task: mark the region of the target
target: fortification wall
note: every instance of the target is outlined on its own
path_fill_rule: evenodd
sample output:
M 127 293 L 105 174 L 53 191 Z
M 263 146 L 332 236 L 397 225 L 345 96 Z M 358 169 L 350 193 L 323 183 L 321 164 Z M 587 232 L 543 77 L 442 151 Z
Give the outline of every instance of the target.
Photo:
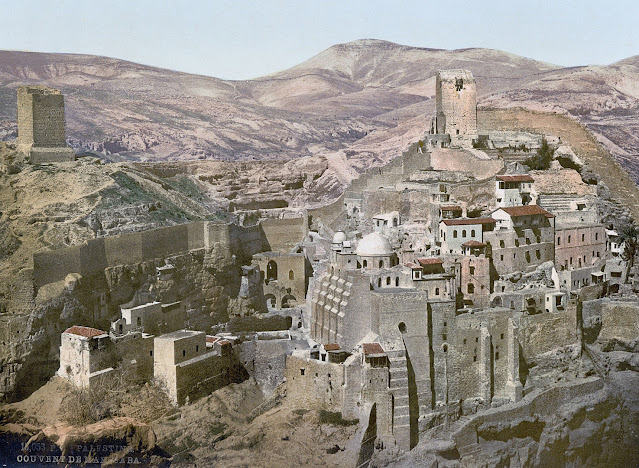
M 531 359 L 538 355 L 560 347 L 577 343 L 577 319 L 576 310 L 569 308 L 566 311 L 554 313 L 544 313 L 536 315 L 522 316 L 519 321 L 520 340 L 522 355 L 526 360 Z
M 68 273 L 78 273 L 87 276 L 102 272 L 105 268 L 120 265 L 133 264 L 173 255 L 214 245 L 218 243 L 229 246 L 229 253 L 242 253 L 246 249 L 249 256 L 261 250 L 262 238 L 257 228 L 247 230 L 233 225 L 197 222 L 152 230 L 89 240 L 82 245 L 34 253 L 34 283 L 37 288 L 50 283 L 64 280 Z M 236 240 L 231 241 L 231 230 L 237 234 Z
M 317 410 L 321 409 L 341 412 L 344 398 L 345 374 L 345 366 L 338 364 L 309 359 L 294 355 L 289 355 L 286 359 L 287 398 L 296 407 L 312 410 Z
M 207 395 L 231 382 L 232 366 L 231 356 L 220 356 L 214 355 L 210 352 L 203 355 L 185 362 L 176 366 L 175 370 L 176 374 L 176 391 L 178 404 L 184 404 L 187 397 L 192 401 L 203 396 Z
M 629 342 L 639 338 L 639 303 L 635 302 L 609 301 L 601 302 L 601 322 L 602 326 L 599 336 L 599 340 L 612 340 L 614 339 Z

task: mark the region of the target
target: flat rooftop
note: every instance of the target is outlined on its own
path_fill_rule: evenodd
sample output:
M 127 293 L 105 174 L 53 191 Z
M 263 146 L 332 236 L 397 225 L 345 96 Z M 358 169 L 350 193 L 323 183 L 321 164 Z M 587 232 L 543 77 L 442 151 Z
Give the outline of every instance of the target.
M 195 336 L 205 333 L 203 331 L 185 330 L 180 330 L 174 332 L 168 333 L 157 337 L 156 340 L 178 340 Z

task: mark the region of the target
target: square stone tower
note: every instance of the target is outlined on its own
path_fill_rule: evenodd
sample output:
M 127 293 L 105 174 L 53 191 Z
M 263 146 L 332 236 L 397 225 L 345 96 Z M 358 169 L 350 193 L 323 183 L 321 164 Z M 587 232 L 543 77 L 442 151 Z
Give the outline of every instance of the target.
M 64 98 L 59 90 L 43 86 L 22 86 L 17 89 L 18 145 L 18 150 L 29 156 L 31 163 L 36 164 L 51 162 L 75 161 L 75 155 L 72 149 L 66 145 L 65 132 Z
M 476 87 L 475 80 L 472 73 L 467 70 L 458 69 L 454 70 L 439 70 L 436 77 L 436 113 L 433 127 L 436 134 L 449 134 L 453 145 L 468 146 L 472 145 L 472 140 L 477 139 L 477 120 Z

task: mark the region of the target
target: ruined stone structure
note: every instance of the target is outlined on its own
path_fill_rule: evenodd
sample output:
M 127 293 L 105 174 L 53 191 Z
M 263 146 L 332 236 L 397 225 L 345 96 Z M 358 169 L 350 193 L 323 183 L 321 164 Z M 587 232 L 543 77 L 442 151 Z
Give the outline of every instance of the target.
M 43 86 L 20 86 L 17 91 L 18 139 L 18 150 L 29 156 L 31 163 L 36 164 L 55 162 L 75 161 L 74 151 L 66 145 L 65 130 L 64 98 L 59 90 Z

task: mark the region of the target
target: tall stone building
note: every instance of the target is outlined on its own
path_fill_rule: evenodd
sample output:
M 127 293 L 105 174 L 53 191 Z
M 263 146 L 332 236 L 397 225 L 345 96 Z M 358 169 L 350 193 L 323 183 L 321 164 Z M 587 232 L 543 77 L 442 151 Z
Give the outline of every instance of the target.
M 470 145 L 477 137 L 476 85 L 473 75 L 469 70 L 457 69 L 453 70 L 439 70 L 436 77 L 436 112 L 433 124 L 432 134 L 450 134 L 451 144 L 457 146 Z
M 72 149 L 66 145 L 65 130 L 64 98 L 59 90 L 43 86 L 20 86 L 17 91 L 18 141 L 18 150 L 29 156 L 31 163 L 36 164 L 53 162 L 75 161 L 75 155 Z

